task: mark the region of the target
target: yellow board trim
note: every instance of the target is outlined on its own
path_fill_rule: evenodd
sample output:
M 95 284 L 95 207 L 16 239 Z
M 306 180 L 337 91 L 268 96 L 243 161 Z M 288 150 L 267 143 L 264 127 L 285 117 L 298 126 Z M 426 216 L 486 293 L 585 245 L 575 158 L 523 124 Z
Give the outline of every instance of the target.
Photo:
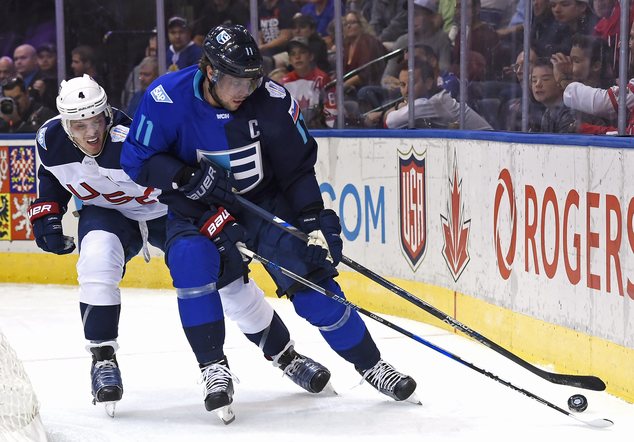
M 451 290 L 413 281 L 390 279 L 394 283 L 465 324 L 521 357 L 535 364 L 547 365 L 548 369 L 575 374 L 595 374 L 606 382 L 608 392 L 634 404 L 634 349 L 624 347 L 609 341 L 536 319 Z M 77 285 L 76 265 L 78 254 L 59 256 L 42 253 L 0 253 L 0 281 L 6 283 L 51 284 Z M 429 323 L 447 330 L 453 329 L 410 303 L 355 272 L 342 272 L 338 280 L 351 301 L 373 311 Z M 147 264 L 138 256 L 128 262 L 126 274 L 120 286 L 155 289 L 172 288 L 169 272 L 162 258 L 154 258 Z M 276 296 L 274 284 L 261 265 L 252 265 L 252 276 L 268 296 Z

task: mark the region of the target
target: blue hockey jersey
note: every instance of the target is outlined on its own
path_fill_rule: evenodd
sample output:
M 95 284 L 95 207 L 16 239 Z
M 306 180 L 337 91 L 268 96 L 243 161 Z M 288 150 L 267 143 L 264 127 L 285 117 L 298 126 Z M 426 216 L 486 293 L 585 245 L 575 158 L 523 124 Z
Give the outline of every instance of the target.
M 86 205 L 94 205 L 117 210 L 130 219 L 137 221 L 148 221 L 166 214 L 168 208 L 157 200 L 161 190 L 141 186 L 134 182 L 130 178 L 120 167 L 121 146 L 127 134 L 130 121 L 129 117 L 117 109 L 113 109 L 113 124 L 106 136 L 106 144 L 101 154 L 94 158 L 86 155 L 71 142 L 63 128 L 59 116 L 48 121 L 37 131 L 36 140 L 40 164 L 38 171 L 39 187 L 39 196 L 41 200 L 57 202 L 65 211 L 68 203 L 73 196 Z
M 183 70 L 159 77 L 148 89 L 140 104 L 122 150 L 121 163 L 124 170 L 139 184 L 171 191 L 173 178 L 184 165 L 196 167 L 203 156 L 230 171 L 233 187 L 247 198 L 257 203 L 274 195 L 283 194 L 292 208 L 298 212 L 309 205 L 321 204 L 322 200 L 314 170 L 318 145 L 307 130 L 297 103 L 284 87 L 265 77 L 261 85 L 233 112 L 214 107 L 204 100 L 203 87 L 204 76 L 195 65 Z

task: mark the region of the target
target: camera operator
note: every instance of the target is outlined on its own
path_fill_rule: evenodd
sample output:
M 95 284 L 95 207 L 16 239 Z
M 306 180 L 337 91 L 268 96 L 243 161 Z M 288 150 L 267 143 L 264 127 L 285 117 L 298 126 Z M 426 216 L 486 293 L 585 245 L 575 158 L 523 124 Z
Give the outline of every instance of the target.
M 56 115 L 56 112 L 44 106 L 30 96 L 21 77 L 15 77 L 8 80 L 3 83 L 3 91 L 4 97 L 0 98 L 0 132 L 36 132 L 43 123 Z

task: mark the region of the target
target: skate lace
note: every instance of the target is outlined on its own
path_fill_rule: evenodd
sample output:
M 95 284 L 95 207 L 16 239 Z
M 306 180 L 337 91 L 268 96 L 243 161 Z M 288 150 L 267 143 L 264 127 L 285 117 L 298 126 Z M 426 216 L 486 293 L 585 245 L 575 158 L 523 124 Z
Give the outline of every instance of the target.
M 93 369 L 93 381 L 94 391 L 98 391 L 102 388 L 108 386 L 121 386 L 121 374 L 119 369 L 114 360 L 103 360 L 95 363 Z
M 405 377 L 405 376 L 398 372 L 389 364 L 381 360 L 375 365 L 375 366 L 369 369 L 364 373 L 360 383 L 361 385 L 365 381 L 369 382 L 381 391 L 386 391 L 393 392 L 395 387 L 399 381 Z
M 225 391 L 228 387 L 229 381 L 233 379 L 236 383 L 240 383 L 239 379 L 224 365 L 219 363 L 214 363 L 204 368 L 201 374 L 201 378 L 200 383 L 204 385 L 206 395 L 212 393 Z

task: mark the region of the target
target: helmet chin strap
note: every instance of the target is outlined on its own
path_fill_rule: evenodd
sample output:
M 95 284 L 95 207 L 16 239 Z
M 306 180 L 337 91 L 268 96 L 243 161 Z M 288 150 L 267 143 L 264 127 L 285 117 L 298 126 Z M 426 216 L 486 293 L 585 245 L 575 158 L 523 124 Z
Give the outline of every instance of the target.
M 211 78 L 207 77 L 208 83 L 208 91 L 211 96 L 216 103 L 224 108 L 226 108 L 226 107 L 220 98 L 217 94 L 215 90 L 215 87 L 217 83 L 215 79 L 213 78 L 217 76 L 217 75 L 214 70 L 214 73 Z

